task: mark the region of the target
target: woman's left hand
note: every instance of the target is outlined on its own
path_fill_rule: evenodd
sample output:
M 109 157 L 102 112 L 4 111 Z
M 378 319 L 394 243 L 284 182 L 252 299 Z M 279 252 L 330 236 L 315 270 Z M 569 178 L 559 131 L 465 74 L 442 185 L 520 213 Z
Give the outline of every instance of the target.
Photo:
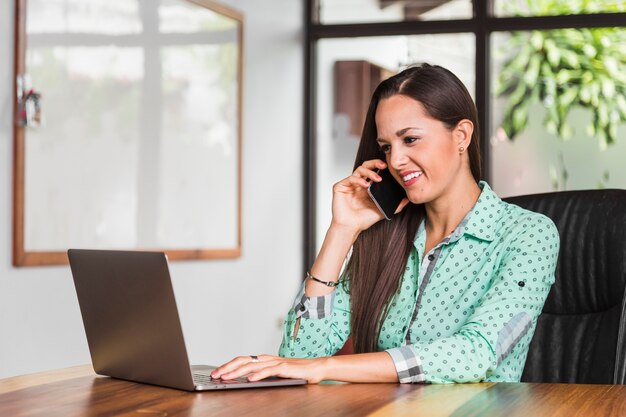
M 253 356 L 240 356 L 219 367 L 211 373 L 211 378 L 228 379 L 234 379 L 248 374 L 248 381 L 257 381 L 272 376 L 287 378 L 305 379 L 310 383 L 319 383 L 323 378 L 322 368 L 325 358 L 314 358 L 310 359 L 292 358 L 286 358 L 270 355 L 257 355 L 258 361 L 253 361 Z

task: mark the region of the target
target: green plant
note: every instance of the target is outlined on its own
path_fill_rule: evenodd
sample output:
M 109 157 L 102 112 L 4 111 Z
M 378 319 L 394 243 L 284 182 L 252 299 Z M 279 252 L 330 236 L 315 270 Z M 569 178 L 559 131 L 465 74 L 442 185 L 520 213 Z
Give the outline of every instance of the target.
M 609 178 L 610 174 L 608 170 L 605 170 L 602 175 L 602 177 L 598 182 L 595 188 L 602 189 L 606 188 L 606 184 L 609 180 Z
M 505 62 L 499 77 L 495 95 L 508 97 L 501 126 L 511 141 L 527 127 L 529 108 L 532 103 L 541 101 L 547 110 L 543 123 L 548 131 L 564 139 L 570 138 L 574 131 L 567 122 L 568 112 L 576 105 L 592 111 L 592 121 L 587 127 L 586 132 L 589 136 L 596 137 L 601 150 L 617 139 L 617 126 L 626 120 L 626 28 L 611 28 L 563 29 L 546 31 L 514 32 L 506 47 L 511 54 Z M 508 3 L 513 15 L 527 15 L 522 6 L 535 15 L 592 13 L 598 11 L 626 11 L 626 1 L 574 0 L 526 0 L 524 5 L 514 2 Z
M 569 177 L 569 173 L 566 167 L 565 160 L 562 152 L 559 153 L 558 167 L 550 164 L 549 170 L 550 178 L 552 185 L 553 190 L 558 191 L 559 189 L 566 190 L 567 188 L 567 182 Z M 608 180 L 608 173 L 607 178 Z

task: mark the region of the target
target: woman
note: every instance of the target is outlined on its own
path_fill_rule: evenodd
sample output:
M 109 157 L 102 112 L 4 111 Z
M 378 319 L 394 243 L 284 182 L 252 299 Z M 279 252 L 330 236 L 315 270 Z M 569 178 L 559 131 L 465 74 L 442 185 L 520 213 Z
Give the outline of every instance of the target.
M 469 93 L 457 77 L 442 67 L 424 64 L 404 71 L 382 82 L 374 92 L 368 111 L 353 174 L 333 187 L 332 220 L 319 254 L 286 321 L 280 357 L 268 355 L 238 357 L 214 371 L 213 377 L 227 379 L 247 375 L 253 381 L 272 376 L 303 378 L 314 384 L 324 379 L 351 382 L 418 382 L 437 383 L 491 381 L 519 381 L 537 320 L 554 279 L 559 243 L 557 230 L 549 218 L 501 201 L 480 177 L 477 112 Z M 376 171 L 387 168 L 407 193 L 391 221 L 385 221 L 367 194 L 370 181 L 382 181 Z M 356 354 L 333 356 L 351 335 Z M 352 247 L 352 253 L 340 280 L 340 270 Z

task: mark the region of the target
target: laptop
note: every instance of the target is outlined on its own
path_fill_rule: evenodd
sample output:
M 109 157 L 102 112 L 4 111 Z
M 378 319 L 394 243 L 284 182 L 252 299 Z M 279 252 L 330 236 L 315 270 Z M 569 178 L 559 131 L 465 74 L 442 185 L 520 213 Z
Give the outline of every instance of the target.
M 251 383 L 244 377 L 234 380 L 215 380 L 210 377 L 210 372 L 216 367 L 204 365 L 190 366 L 168 267 L 166 254 L 161 252 L 120 251 L 69 249 L 68 255 L 94 370 L 98 374 L 121 379 L 190 391 L 197 391 L 299 385 L 306 384 L 306 380 L 274 377 Z

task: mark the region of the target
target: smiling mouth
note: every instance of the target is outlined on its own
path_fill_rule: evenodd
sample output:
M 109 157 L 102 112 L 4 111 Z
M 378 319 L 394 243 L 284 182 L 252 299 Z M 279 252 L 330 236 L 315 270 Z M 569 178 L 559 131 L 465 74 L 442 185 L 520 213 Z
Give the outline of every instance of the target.
M 405 184 L 412 180 L 417 178 L 421 176 L 422 175 L 422 171 L 416 171 L 401 177 L 403 178 L 402 179 Z

